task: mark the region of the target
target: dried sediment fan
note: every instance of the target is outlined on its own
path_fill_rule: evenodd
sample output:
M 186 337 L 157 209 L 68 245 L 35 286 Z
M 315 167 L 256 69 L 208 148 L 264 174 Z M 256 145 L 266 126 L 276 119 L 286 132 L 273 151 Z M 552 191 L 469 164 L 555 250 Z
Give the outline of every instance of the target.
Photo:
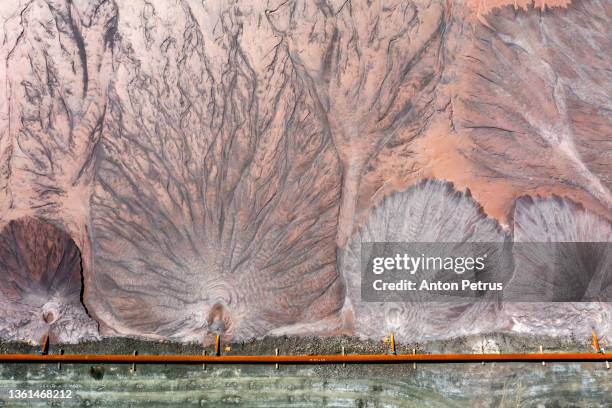
M 507 235 L 495 220 L 488 218 L 480 206 L 468 193 L 456 191 L 451 183 L 434 180 L 428 180 L 420 183 L 406 191 L 388 196 L 370 215 L 367 220 L 342 253 L 341 261 L 342 269 L 347 285 L 347 300 L 346 307 L 351 309 L 354 319 L 355 333 L 364 338 L 376 337 L 377 333 L 395 332 L 399 339 L 413 341 L 494 331 L 504 329 L 504 320 L 499 317 L 498 304 L 468 300 L 447 302 L 436 301 L 436 296 L 425 301 L 416 296 L 408 302 L 363 302 L 361 298 L 362 289 L 362 244 L 369 242 L 433 242 L 448 243 L 448 249 L 457 248 L 457 242 L 465 243 L 467 248 L 473 249 L 474 242 L 489 243 L 502 243 L 507 239 Z M 419 271 L 417 277 L 430 280 L 430 273 Z
M 76 245 L 65 232 L 45 221 L 28 217 L 9 222 L 0 233 L 0 269 L 2 273 L 0 284 L 0 337 L 16 339 L 38 343 L 48 334 L 53 341 L 72 342 L 83 339 L 98 338 L 97 323 L 88 316 L 85 307 L 81 302 L 82 284 L 81 254 Z
M 509 290 L 518 290 L 525 296 L 538 292 L 540 287 L 551 293 L 562 295 L 569 290 L 572 298 L 587 300 L 580 302 L 543 303 L 525 303 L 515 302 L 505 304 L 504 313 L 511 320 L 514 331 L 525 333 L 537 333 L 542 331 L 565 336 L 576 335 L 587 337 L 591 327 L 602 333 L 612 333 L 612 305 L 609 301 L 612 297 L 612 254 L 610 250 L 612 241 L 612 224 L 570 200 L 559 197 L 543 198 L 522 197 L 517 202 L 513 216 L 514 238 L 516 243 L 535 242 L 559 242 L 567 243 L 559 246 L 539 246 L 518 245 L 514 252 L 516 272 Z M 556 262 L 542 262 L 541 259 L 556 259 Z
M 373 338 L 378 333 L 393 331 L 401 339 L 412 341 L 498 331 L 513 331 L 526 334 L 588 337 L 593 327 L 602 333 L 612 333 L 612 306 L 608 301 L 612 295 L 612 254 L 609 250 L 612 239 L 612 224 L 601 217 L 562 197 L 542 198 L 521 197 L 512 215 L 512 231 L 504 232 L 497 222 L 486 216 L 477 202 L 468 194 L 456 191 L 448 182 L 429 180 L 418 184 L 406 191 L 388 196 L 373 210 L 360 230 L 341 254 L 341 267 L 347 286 L 347 301 L 344 306 L 352 313 L 355 333 L 364 338 Z M 460 298 L 450 301 L 439 296 L 426 298 L 416 295 L 408 298 L 408 302 L 362 302 L 362 244 L 372 242 L 428 242 L 449 243 L 449 248 L 457 248 L 457 242 L 465 243 L 470 252 L 475 249 L 469 243 L 482 242 L 493 253 L 499 242 L 514 241 L 509 272 L 497 273 L 489 269 L 490 275 L 505 279 L 504 304 L 478 299 Z M 539 285 L 544 285 L 546 292 L 564 292 L 581 301 L 554 303 L 555 296 L 542 299 Z M 552 242 L 584 243 L 562 246 L 564 253 L 558 253 Z M 431 272 L 420 270 L 417 278 L 434 281 Z M 488 269 L 503 268 L 497 260 L 488 265 Z

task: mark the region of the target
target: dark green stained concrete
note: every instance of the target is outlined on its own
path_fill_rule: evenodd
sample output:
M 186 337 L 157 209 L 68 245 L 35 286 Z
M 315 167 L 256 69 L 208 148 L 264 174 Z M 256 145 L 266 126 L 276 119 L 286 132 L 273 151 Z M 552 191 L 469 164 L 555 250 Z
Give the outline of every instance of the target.
M 281 366 L 277 371 L 274 366 L 208 366 L 206 370 L 200 365 L 138 365 L 134 373 L 130 372 L 130 365 L 63 365 L 61 370 L 54 364 L 0 365 L 0 406 L 13 407 L 86 406 L 115 407 L 237 407 L 460 407 L 504 407 L 612 406 L 612 372 L 601 363 L 551 363 L 547 365 L 518 363 L 492 364 L 418 365 L 415 371 L 411 365 Z M 272 338 L 232 345 L 232 354 L 273 354 L 276 347 L 283 353 L 339 353 L 344 344 L 347 353 L 366 352 L 386 352 L 382 343 L 360 341 L 347 337 L 329 338 Z M 203 353 L 201 345 L 146 342 L 130 339 L 107 339 L 100 342 L 74 345 L 52 345 L 50 352 L 55 353 L 62 347 L 66 353 L 131 353 L 135 348 L 140 354 L 155 353 Z M 492 335 L 485 338 L 495 341 L 501 352 L 537 352 L 540 343 L 549 351 L 588 351 L 588 342 Z M 460 338 L 442 342 L 398 345 L 398 352 L 411 352 L 413 347 L 425 352 L 471 352 L 471 345 L 483 338 Z M 38 400 L 18 401 L 9 399 L 8 389 L 71 389 L 74 397 L 69 400 Z M 36 348 L 20 344 L 5 343 L 0 346 L 0 352 L 34 352 Z

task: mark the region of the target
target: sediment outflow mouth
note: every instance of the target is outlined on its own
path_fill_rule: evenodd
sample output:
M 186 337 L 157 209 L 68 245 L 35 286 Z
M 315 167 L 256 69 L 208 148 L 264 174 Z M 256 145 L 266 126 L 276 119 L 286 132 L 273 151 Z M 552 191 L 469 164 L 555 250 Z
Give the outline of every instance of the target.
M 223 334 L 227 333 L 231 331 L 232 321 L 230 313 L 224 305 L 220 303 L 215 303 L 212 307 L 209 313 L 208 319 L 209 331 L 216 334 Z
M 58 318 L 58 312 L 55 310 L 45 310 L 43 307 L 42 317 L 43 321 L 48 324 L 53 324 Z
M 87 314 L 81 302 L 82 278 L 81 254 L 78 247 L 67 233 L 49 222 L 34 218 L 23 218 L 9 222 L 0 233 L 0 265 L 4 278 L 0 283 L 0 304 L 6 312 L 0 318 L 0 338 L 39 342 L 48 334 L 59 341 L 70 342 L 85 338 L 97 337 L 97 324 Z

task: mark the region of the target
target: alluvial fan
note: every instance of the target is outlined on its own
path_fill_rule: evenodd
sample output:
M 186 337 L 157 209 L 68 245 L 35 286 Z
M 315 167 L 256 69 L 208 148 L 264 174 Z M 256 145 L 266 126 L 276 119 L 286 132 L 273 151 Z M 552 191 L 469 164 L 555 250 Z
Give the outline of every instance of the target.
M 2 273 L 0 284 L 0 337 L 39 343 L 49 334 L 52 341 L 65 342 L 72 342 L 82 339 L 93 339 L 98 337 L 97 323 L 89 317 L 81 301 L 82 284 L 80 251 L 67 234 L 58 228 L 44 221 L 31 218 L 23 218 L 8 223 L 0 233 L 0 269 Z
M 481 301 L 455 301 L 446 303 L 429 300 L 421 302 L 362 302 L 361 297 L 361 244 L 368 242 L 449 242 L 449 249 L 460 243 L 467 248 L 473 243 L 503 243 L 507 238 L 497 222 L 487 217 L 469 194 L 456 191 L 450 183 L 430 179 L 404 192 L 389 196 L 372 213 L 361 229 L 341 255 L 342 272 L 347 286 L 347 306 L 353 313 L 356 334 L 363 337 L 375 337 L 393 330 L 401 340 L 414 340 L 490 331 L 499 329 L 503 322 L 497 320 L 498 306 L 495 302 Z
M 513 320 L 513 330 L 526 333 L 588 336 L 593 328 L 602 335 L 610 335 L 612 331 L 612 306 L 610 302 L 612 287 L 612 252 L 610 248 L 612 241 L 612 223 L 565 198 L 555 197 L 546 199 L 525 197 L 518 200 L 514 214 L 515 274 L 510 290 L 515 290 L 527 295 L 544 287 L 551 296 L 546 300 L 554 300 L 555 296 L 565 295 L 577 300 L 576 302 L 546 303 L 532 297 L 532 302 L 524 303 L 509 302 L 504 305 L 504 312 Z M 552 243 L 563 243 L 558 245 L 520 245 L 520 243 Z M 568 287 L 573 293 L 558 293 Z

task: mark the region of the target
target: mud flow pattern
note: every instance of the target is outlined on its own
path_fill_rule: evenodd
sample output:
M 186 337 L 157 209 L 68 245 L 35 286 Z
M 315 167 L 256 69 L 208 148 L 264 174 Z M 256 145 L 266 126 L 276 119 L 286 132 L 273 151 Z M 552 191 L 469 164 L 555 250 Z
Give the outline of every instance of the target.
M 0 318 L 0 336 L 4 338 L 41 343 L 48 333 L 51 342 L 64 342 L 82 338 L 97 338 L 97 324 L 88 315 L 82 300 L 83 287 L 82 282 L 82 263 L 80 250 L 67 233 L 58 227 L 41 219 L 29 218 L 21 218 L 8 223 L 0 233 L 0 267 L 5 277 L 0 283 L 0 304 L 5 312 Z

